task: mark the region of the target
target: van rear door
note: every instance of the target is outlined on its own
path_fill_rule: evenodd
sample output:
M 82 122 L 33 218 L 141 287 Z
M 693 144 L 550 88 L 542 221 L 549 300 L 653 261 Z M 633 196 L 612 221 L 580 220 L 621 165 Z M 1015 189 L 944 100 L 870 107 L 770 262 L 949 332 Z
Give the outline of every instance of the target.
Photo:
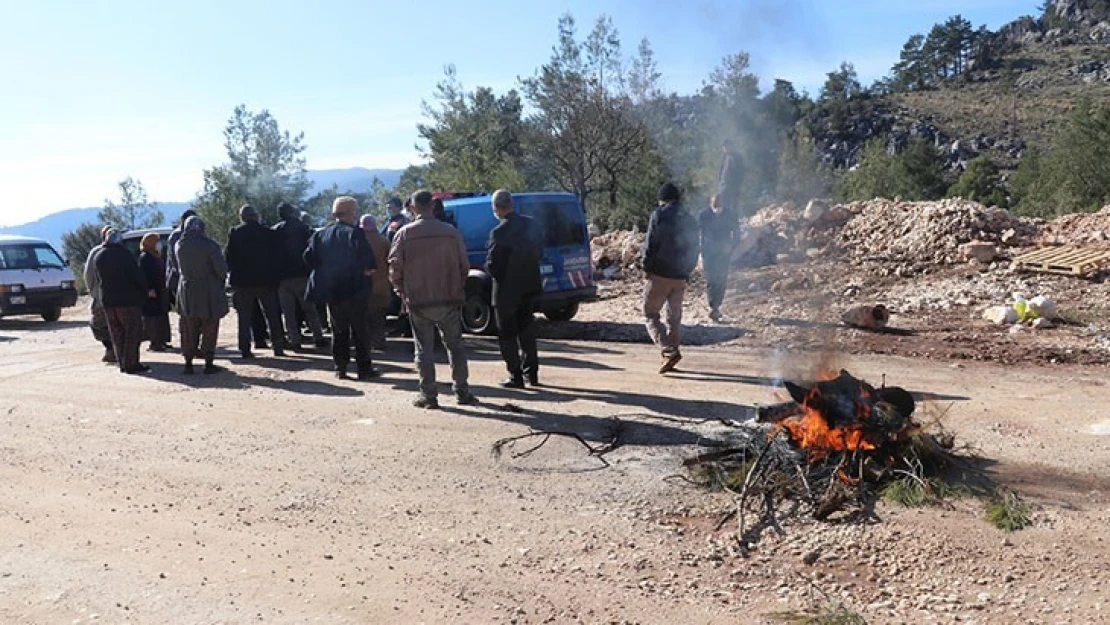
M 587 230 L 584 213 L 576 197 L 567 195 L 525 196 L 520 198 L 518 208 L 522 214 L 530 216 L 541 230 L 544 243 L 544 250 L 541 269 L 545 293 L 583 289 L 593 285 Z

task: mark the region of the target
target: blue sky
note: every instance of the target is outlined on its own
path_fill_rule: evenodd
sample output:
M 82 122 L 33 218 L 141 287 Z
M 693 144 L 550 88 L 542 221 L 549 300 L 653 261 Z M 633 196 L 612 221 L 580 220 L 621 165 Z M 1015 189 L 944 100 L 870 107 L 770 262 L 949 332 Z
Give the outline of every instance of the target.
M 268 108 L 285 128 L 306 133 L 308 168 L 377 167 L 400 168 L 417 160 L 415 125 L 421 120 L 421 101 L 430 98 L 446 64 L 455 63 L 464 86 L 488 85 L 503 91 L 514 86 L 518 77 L 529 75 L 550 56 L 559 15 L 571 11 L 584 34 L 601 13 L 611 16 L 629 53 L 644 36 L 651 41 L 668 90 L 693 92 L 724 55 L 747 50 L 765 84 L 781 77 L 815 93 L 826 73 L 848 59 L 867 83 L 886 73 L 907 37 L 957 12 L 992 29 L 1036 9 L 1037 0 L 920 0 L 913 2 L 870 0 L 656 0 L 412 1 L 162 0 L 0 0 L 5 19 L 0 23 L 0 81 L 5 95 L 0 100 L 0 185 L 6 196 L 0 211 L 0 225 L 18 224 L 64 208 L 97 205 L 115 194 L 117 181 L 129 175 L 144 181 L 153 200 L 189 201 L 200 187 L 202 169 L 223 162 L 222 127 L 239 102 L 254 110 Z

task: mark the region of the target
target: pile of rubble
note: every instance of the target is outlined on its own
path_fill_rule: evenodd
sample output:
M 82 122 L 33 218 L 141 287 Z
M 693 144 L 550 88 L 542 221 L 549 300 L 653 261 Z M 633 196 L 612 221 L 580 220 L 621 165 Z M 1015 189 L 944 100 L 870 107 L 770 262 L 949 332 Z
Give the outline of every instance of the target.
M 635 273 L 638 269 L 639 259 L 646 235 L 634 230 L 632 231 L 613 231 L 593 237 L 591 241 L 592 259 L 593 265 L 599 279 L 617 279 Z
M 1040 242 L 1046 244 L 1064 244 L 1110 246 L 1110 204 L 1097 213 L 1085 213 L 1065 215 L 1057 218 L 1045 224 L 1043 230 Z
M 868 259 L 933 264 L 951 264 L 967 260 L 966 248 L 961 252 L 961 246 L 975 242 L 1002 247 L 1023 247 L 1032 244 L 1040 229 L 1036 220 L 1018 218 L 1001 208 L 987 208 L 975 202 L 959 199 L 951 199 L 929 202 L 909 202 L 880 199 L 843 205 L 853 216 L 836 234 L 836 244 L 855 261 Z

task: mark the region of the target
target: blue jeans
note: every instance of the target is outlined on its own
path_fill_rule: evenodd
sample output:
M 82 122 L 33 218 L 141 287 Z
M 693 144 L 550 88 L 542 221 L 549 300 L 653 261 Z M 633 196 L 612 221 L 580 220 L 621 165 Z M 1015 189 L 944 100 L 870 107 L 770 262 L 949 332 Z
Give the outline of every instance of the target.
M 468 364 L 462 339 L 461 311 L 459 307 L 447 306 L 439 306 L 420 309 L 409 309 L 409 318 L 414 337 L 415 361 L 419 376 L 420 391 L 423 396 L 430 399 L 437 399 L 435 363 L 435 335 L 438 330 L 446 349 L 452 373 L 453 389 L 456 394 L 469 392 L 468 379 Z

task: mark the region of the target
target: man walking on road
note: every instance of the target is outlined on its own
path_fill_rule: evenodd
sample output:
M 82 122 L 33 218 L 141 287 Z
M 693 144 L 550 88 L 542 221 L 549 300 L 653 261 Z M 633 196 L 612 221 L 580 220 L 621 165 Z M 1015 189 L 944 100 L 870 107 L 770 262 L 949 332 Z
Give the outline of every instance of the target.
M 238 343 L 242 359 L 252 359 L 252 327 L 256 310 L 256 302 L 260 303 L 268 323 L 274 356 L 283 356 L 283 335 L 277 290 L 279 280 L 276 268 L 278 260 L 278 243 L 276 234 L 261 224 L 259 214 L 253 206 L 246 204 L 240 210 L 241 225 L 234 227 L 230 232 L 225 253 L 229 272 L 229 282 L 233 292 L 233 305 L 238 315 Z
M 661 374 L 673 370 L 682 357 L 680 352 L 683 297 L 687 281 L 697 262 L 699 251 L 697 221 L 682 207 L 680 191 L 672 183 L 665 183 L 658 192 L 658 207 L 651 215 L 642 254 L 642 264 L 646 277 L 643 306 L 647 329 L 655 345 L 662 350 L 663 363 L 659 370 Z M 665 304 L 667 309 L 666 324 L 661 322 L 660 313 Z
M 306 304 L 305 295 L 310 271 L 304 260 L 304 252 L 312 235 L 312 229 L 301 220 L 299 211 L 285 201 L 278 205 L 278 211 L 282 221 L 271 228 L 276 234 L 278 252 L 279 282 L 278 295 L 287 335 L 287 343 L 292 350 L 299 352 L 302 348 L 302 338 L 297 314 L 298 308 L 303 312 L 305 321 L 318 348 L 326 347 L 328 343 L 323 335 L 321 322 L 316 307 Z
M 350 345 L 353 340 L 359 380 L 367 380 L 380 376 L 380 372 L 373 367 L 370 353 L 371 343 L 369 320 L 372 280 L 376 267 L 372 251 L 364 235 L 356 225 L 359 211 L 357 201 L 350 196 L 341 196 L 334 201 L 332 211 L 335 222 L 326 228 L 314 233 L 304 254 L 305 263 L 313 270 L 308 281 L 312 300 L 326 302 L 332 321 L 333 331 L 332 350 L 337 378 L 346 379 L 350 358 Z
M 731 256 L 737 237 L 738 221 L 733 210 L 722 210 L 719 194 L 710 198 L 710 206 L 698 214 L 698 224 L 700 232 L 702 261 L 707 283 L 706 288 L 711 320 L 719 323 L 721 319 L 720 307 L 726 291 Z
M 493 301 L 499 333 L 499 347 L 510 376 L 500 384 L 504 387 L 519 389 L 524 387 L 526 377 L 531 386 L 539 385 L 539 365 L 533 313 L 533 298 L 542 292 L 543 285 L 539 267 L 542 256 L 542 243 L 532 219 L 515 212 L 511 193 L 501 188 L 492 195 L 493 212 L 502 222 L 490 233 L 486 269 L 493 279 Z
M 393 240 L 389 256 L 389 277 L 394 287 L 406 302 L 414 338 L 416 364 L 420 380 L 420 393 L 413 403 L 418 408 L 438 409 L 434 351 L 436 331 L 440 334 L 448 354 L 457 402 L 462 405 L 472 405 L 478 403 L 468 386 L 468 364 L 462 339 L 461 308 L 465 300 L 464 288 L 469 266 L 464 242 L 458 231 L 449 224 L 437 220 L 433 213 L 433 199 L 430 191 L 420 190 L 411 197 L 416 220 L 400 229 Z

